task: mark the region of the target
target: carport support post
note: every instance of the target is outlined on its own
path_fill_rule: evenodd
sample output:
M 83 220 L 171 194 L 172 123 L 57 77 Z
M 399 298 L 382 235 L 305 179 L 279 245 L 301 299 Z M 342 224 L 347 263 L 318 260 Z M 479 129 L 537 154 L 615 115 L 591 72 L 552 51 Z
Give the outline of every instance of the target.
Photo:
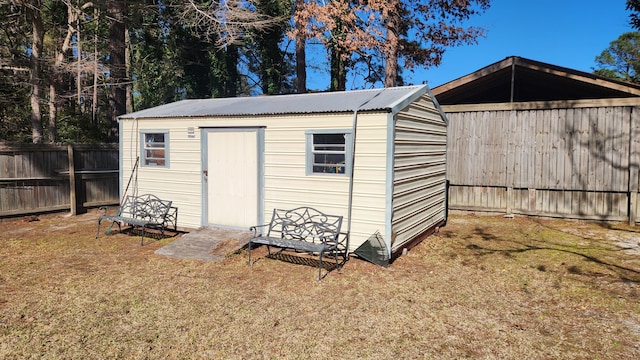
M 68 160 L 69 166 L 68 173 L 69 171 L 70 194 L 70 201 L 71 215 L 77 215 L 77 207 L 76 192 L 75 171 L 74 156 L 74 152 L 72 144 L 69 144 L 67 150 L 68 148 Z

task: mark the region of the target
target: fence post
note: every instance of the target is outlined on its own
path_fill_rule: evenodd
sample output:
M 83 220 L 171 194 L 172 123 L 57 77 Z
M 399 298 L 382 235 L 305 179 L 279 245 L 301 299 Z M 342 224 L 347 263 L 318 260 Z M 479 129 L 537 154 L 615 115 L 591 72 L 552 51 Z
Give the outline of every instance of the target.
M 68 144 L 67 150 L 68 152 L 68 160 L 69 166 L 68 173 L 69 171 L 70 194 L 70 201 L 71 215 L 77 215 L 77 207 L 76 188 L 75 173 L 74 154 L 74 150 L 72 144 Z

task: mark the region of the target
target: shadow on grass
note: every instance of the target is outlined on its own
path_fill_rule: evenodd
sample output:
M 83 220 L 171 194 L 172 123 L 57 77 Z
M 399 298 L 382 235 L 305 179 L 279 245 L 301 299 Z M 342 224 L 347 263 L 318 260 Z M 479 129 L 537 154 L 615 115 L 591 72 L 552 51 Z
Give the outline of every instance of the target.
M 283 248 L 283 250 L 275 253 L 271 253 L 265 256 L 265 258 L 275 260 L 286 262 L 291 264 L 307 266 L 312 267 L 318 270 L 319 264 L 319 259 L 313 258 L 301 253 L 297 253 L 285 252 Z M 325 270 L 323 274 L 319 275 L 318 280 L 322 280 L 327 276 L 334 270 L 341 270 L 341 263 L 337 263 L 329 261 L 323 257 L 321 269 Z M 258 261 L 259 259 L 255 260 Z
M 266 258 L 277 260 L 289 263 L 298 265 L 302 265 L 311 267 L 318 268 L 319 260 L 316 258 L 307 257 L 302 254 L 286 252 L 278 252 L 267 255 Z M 322 268 L 328 272 L 338 269 L 340 267 L 335 262 L 327 261 L 323 258 L 322 264 Z
M 483 227 L 476 226 L 474 230 L 474 235 L 479 236 L 482 240 L 487 241 L 495 241 L 500 240 L 500 238 L 491 233 L 486 231 Z
M 464 237 L 465 240 L 469 240 L 473 239 L 478 236 L 485 241 L 504 241 L 501 238 L 485 230 L 485 228 L 478 226 L 476 226 L 470 235 Z M 453 232 L 442 232 L 440 236 L 450 239 L 457 239 L 461 236 Z
M 557 252 L 579 257 L 586 261 L 597 264 L 608 269 L 617 276 L 622 282 L 629 282 L 640 284 L 640 270 L 625 266 L 610 260 L 605 260 L 607 253 L 617 256 L 627 249 L 623 247 L 605 246 L 582 246 L 570 245 L 543 239 L 532 239 L 529 234 L 523 233 L 523 237 L 527 238 L 531 242 L 538 242 L 542 245 L 536 245 L 522 241 L 515 240 L 512 238 L 502 238 L 487 232 L 485 228 L 478 226 L 467 239 L 478 237 L 484 240 L 500 241 L 501 244 L 511 244 L 511 247 L 501 248 L 495 248 L 484 245 L 479 245 L 475 243 L 466 245 L 466 249 L 474 251 L 476 256 L 483 256 L 493 254 L 499 254 L 507 256 L 511 256 L 515 254 L 539 251 L 544 251 Z M 595 273 L 590 274 L 581 270 L 578 266 L 572 265 L 567 268 L 568 272 L 573 274 L 590 275 L 601 275 L 603 274 Z M 600 240 L 589 238 L 574 234 L 567 233 L 569 236 L 591 242 L 596 242 Z M 539 225 L 551 230 L 564 233 L 566 232 L 561 229 L 552 228 L 538 222 L 535 222 Z M 597 252 L 603 253 L 603 256 L 595 256 L 590 253 Z M 537 270 L 544 271 L 547 268 L 540 270 L 540 265 Z
M 619 223 L 615 222 L 611 222 L 601 221 L 596 224 L 602 228 L 613 231 L 617 231 L 629 233 L 640 234 L 640 227 L 635 227 L 632 225 L 625 225 L 627 224 L 622 225 Z
M 177 231 L 165 230 L 163 232 L 159 230 L 151 228 L 152 229 L 145 229 L 144 236 L 144 240 L 151 239 L 158 241 L 174 237 L 181 233 Z M 109 234 L 115 234 L 119 233 L 124 234 L 129 236 L 133 236 L 142 237 L 142 229 L 138 227 L 126 227 L 120 232 L 117 230 L 112 230 Z

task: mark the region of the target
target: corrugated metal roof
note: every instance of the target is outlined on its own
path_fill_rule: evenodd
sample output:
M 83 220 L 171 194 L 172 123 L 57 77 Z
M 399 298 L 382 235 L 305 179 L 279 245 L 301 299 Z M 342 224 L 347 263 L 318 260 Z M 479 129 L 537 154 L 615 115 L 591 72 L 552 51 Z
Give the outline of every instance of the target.
M 337 112 L 352 112 L 357 109 L 361 111 L 383 111 L 398 112 L 410 102 L 426 93 L 429 89 L 425 85 L 378 89 L 335 92 L 249 97 L 184 100 L 143 110 L 120 116 L 123 119 L 158 118 L 225 116 L 243 116 L 289 114 L 330 113 Z

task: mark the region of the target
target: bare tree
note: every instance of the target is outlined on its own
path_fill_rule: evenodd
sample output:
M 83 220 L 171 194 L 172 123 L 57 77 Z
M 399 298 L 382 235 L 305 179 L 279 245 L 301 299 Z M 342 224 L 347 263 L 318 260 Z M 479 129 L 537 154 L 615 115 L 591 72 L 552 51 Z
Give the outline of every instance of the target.
M 235 0 L 213 1 L 201 4 L 193 0 L 186 1 L 178 1 L 176 6 L 181 6 L 183 20 L 202 37 L 215 40 L 215 43 L 221 48 L 231 45 L 237 45 L 242 43 L 245 35 L 251 31 L 261 31 L 267 29 L 283 19 L 276 19 L 260 14 L 253 10 L 256 7 L 252 0 Z

